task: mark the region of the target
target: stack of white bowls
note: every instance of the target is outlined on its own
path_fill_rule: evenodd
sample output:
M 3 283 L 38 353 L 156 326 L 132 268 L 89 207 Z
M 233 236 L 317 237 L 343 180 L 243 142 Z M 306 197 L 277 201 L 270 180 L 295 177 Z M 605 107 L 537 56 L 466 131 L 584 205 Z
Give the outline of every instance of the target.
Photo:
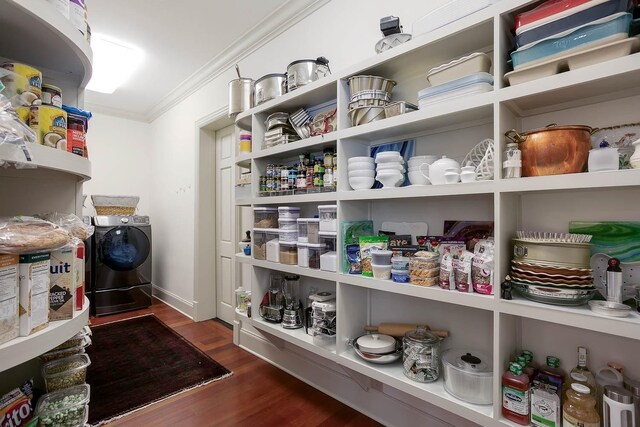
M 414 156 L 409 159 L 408 164 L 409 167 L 408 172 L 408 177 L 411 184 L 420 186 L 423 185 L 429 185 L 432 183 L 429 179 L 429 165 L 438 159 L 438 156 L 426 155 Z
M 364 157 L 352 157 L 348 159 L 348 171 L 349 183 L 352 189 L 357 190 L 366 190 L 371 188 L 374 183 L 375 169 L 374 158 L 366 156 Z
M 402 155 L 397 151 L 389 151 L 387 152 L 381 152 L 377 154 L 375 159 L 376 167 L 376 180 L 383 184 L 383 188 L 393 188 L 401 186 L 405 179 L 405 174 L 404 161 Z

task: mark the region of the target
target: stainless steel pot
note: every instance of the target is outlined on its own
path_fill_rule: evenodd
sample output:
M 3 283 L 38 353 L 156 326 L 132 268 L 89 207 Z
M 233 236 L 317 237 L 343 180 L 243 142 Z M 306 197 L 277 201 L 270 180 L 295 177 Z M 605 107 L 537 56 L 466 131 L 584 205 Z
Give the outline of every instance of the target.
M 266 75 L 256 80 L 254 87 L 254 105 L 257 106 L 265 102 L 287 93 L 287 75 L 275 73 Z
M 287 68 L 287 87 L 289 92 L 317 80 L 330 74 L 329 62 L 325 57 L 321 57 L 314 59 L 297 60 L 289 64 Z
M 359 337 L 348 341 L 348 345 L 352 346 L 355 352 L 359 357 L 368 362 L 376 364 L 388 364 L 393 363 L 397 361 L 402 357 L 403 353 L 402 349 L 402 345 L 397 339 L 395 345 L 395 349 L 389 352 L 383 353 L 374 353 L 366 352 L 361 350 L 358 344 L 358 339 L 362 337 Z
M 240 71 L 238 66 L 236 63 L 235 68 L 239 78 L 229 82 L 229 107 L 228 116 L 231 118 L 235 117 L 236 115 L 253 107 L 254 93 L 254 81 L 249 78 L 241 78 Z

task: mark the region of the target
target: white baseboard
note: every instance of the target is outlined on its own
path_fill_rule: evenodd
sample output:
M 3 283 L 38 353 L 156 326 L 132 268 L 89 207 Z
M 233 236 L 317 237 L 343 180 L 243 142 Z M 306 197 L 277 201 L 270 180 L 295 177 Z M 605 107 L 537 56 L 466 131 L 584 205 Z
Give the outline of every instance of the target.
M 154 285 L 152 288 L 152 295 L 186 316 L 193 319 L 194 315 L 194 307 L 193 302 L 188 301 L 177 295 L 173 293 L 162 288 L 158 287 Z
M 240 347 L 328 395 L 379 422 L 386 426 L 406 426 L 417 425 L 433 427 L 469 427 L 477 425 L 456 415 L 395 389 L 391 390 L 372 379 L 370 388 L 366 391 L 337 364 L 287 343 L 280 349 L 260 334 L 243 328 L 239 330 L 239 343 Z M 385 389 L 391 392 L 386 394 Z

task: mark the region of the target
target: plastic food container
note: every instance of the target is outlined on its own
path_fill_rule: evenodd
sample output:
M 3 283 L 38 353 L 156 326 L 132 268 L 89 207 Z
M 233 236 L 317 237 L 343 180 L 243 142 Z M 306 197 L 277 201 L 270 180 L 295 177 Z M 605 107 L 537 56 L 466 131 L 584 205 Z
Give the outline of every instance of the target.
M 375 264 L 379 266 L 384 266 L 388 265 L 391 266 L 391 260 L 393 252 L 389 250 L 371 250 L 371 260 L 372 264 Z
M 269 261 L 279 263 L 280 261 L 280 242 L 276 237 L 275 239 L 269 240 L 266 244 L 266 260 Z
M 84 426 L 88 418 L 88 404 L 90 400 L 90 386 L 87 384 L 82 384 L 46 394 L 41 397 L 35 410 L 35 415 L 39 417 L 39 422 L 38 426 L 45 427 L 63 427 L 61 426 L 77 427 Z
M 326 271 L 337 272 L 337 255 L 335 251 L 330 251 L 325 253 L 320 256 L 320 269 Z
M 392 267 L 390 264 L 386 265 L 377 265 L 372 263 L 371 265 L 374 278 L 386 280 L 391 278 L 391 273 Z
M 409 270 L 409 263 L 411 259 L 410 257 L 398 256 L 391 258 L 391 262 L 393 270 L 397 272 L 408 272 Z
M 307 243 L 308 241 L 308 224 L 311 219 L 309 218 L 298 218 L 297 220 L 298 234 L 298 242 L 301 243 Z
M 493 76 L 488 73 L 477 73 L 440 85 L 423 89 L 418 93 L 419 103 L 419 108 L 421 109 L 427 106 L 447 100 L 479 93 L 488 92 L 493 90 Z
M 288 242 L 280 241 L 280 246 L 279 262 L 283 264 L 292 265 L 297 265 L 298 263 L 297 241 L 292 242 Z
M 290 231 L 294 231 L 298 232 L 298 230 L 297 219 L 283 218 L 279 218 L 278 220 L 279 228 L 282 232 L 282 230 Z
M 47 390 L 49 392 L 85 383 L 86 379 L 86 371 L 91 362 L 87 354 L 79 354 L 73 356 L 49 362 L 44 365 L 42 369 L 42 375 L 44 379 Z
M 244 287 L 241 286 L 235 290 L 236 300 L 236 308 L 238 311 L 245 312 L 247 311 L 248 304 L 251 302 L 251 291 L 247 291 Z
M 437 286 L 439 282 L 439 278 L 438 276 L 432 277 L 427 277 L 415 276 L 411 275 L 410 278 L 410 283 L 416 285 L 428 287 L 433 286 Z
M 278 227 L 278 211 L 276 208 L 266 207 L 253 207 L 254 215 L 254 228 L 269 229 L 274 229 Z
M 298 207 L 280 207 L 279 206 L 278 211 L 279 218 L 283 218 L 296 219 L 299 217 L 300 213 L 300 208 Z
M 68 341 L 75 342 L 80 342 L 78 344 L 71 347 L 61 348 L 52 350 L 41 355 L 40 358 L 44 363 L 54 360 L 62 359 L 63 358 L 78 354 L 82 354 L 85 353 L 85 348 L 91 344 L 91 338 L 87 335 L 83 335 L 79 340 L 73 338 Z
M 309 256 L 308 247 L 307 243 L 302 243 L 298 242 L 297 248 L 298 254 L 298 266 L 303 267 L 308 267 Z
M 337 232 L 337 205 L 322 205 L 318 207 L 320 222 L 320 231 Z
M 323 232 L 321 231 L 318 233 L 319 243 L 322 243 L 326 245 L 328 251 L 335 251 L 336 249 L 336 245 L 337 233 L 335 232 Z
M 315 244 L 320 243 L 319 234 L 319 230 L 320 218 L 313 218 L 308 220 L 307 225 L 307 237 L 308 243 L 313 243 Z
M 440 264 L 439 259 L 439 254 L 435 252 L 422 252 L 423 256 L 417 256 L 410 258 L 409 265 L 409 269 L 412 271 L 430 270 L 432 269 L 439 268 Z
M 314 269 L 320 269 L 320 259 L 321 255 L 327 252 L 325 244 L 319 243 L 315 244 L 313 243 L 308 243 L 308 267 Z
M 543 62 L 568 53 L 581 51 L 595 47 L 599 45 L 627 38 L 632 18 L 631 13 L 618 13 L 590 23 L 581 27 L 570 30 L 522 47 L 511 53 L 514 71 L 521 67 Z
M 298 238 L 298 234 L 297 227 L 296 229 L 290 230 L 286 230 L 280 229 L 279 232 L 279 240 L 282 242 L 293 242 L 293 243 L 297 242 Z
M 468 349 L 451 349 L 443 352 L 442 359 L 444 382 L 444 387 L 446 391 L 455 397 L 464 401 L 474 404 L 493 404 L 493 374 L 491 357 L 480 352 Z
M 410 274 L 409 276 L 408 270 L 394 270 L 392 267 L 391 274 L 391 278 L 393 282 L 400 283 L 409 283 L 410 279 Z
M 428 71 L 427 76 L 429 83 L 433 86 L 444 84 L 479 72 L 489 73 L 491 66 L 491 59 L 487 54 L 480 52 L 474 53 L 441 65 Z
M 410 273 L 412 277 L 430 278 L 434 277 L 438 277 L 440 272 L 440 268 L 438 267 L 430 269 L 412 269 L 410 265 Z
M 252 249 L 253 258 L 259 260 L 266 260 L 267 258 L 266 254 L 267 246 L 267 242 L 275 239 L 277 240 L 279 236 L 279 229 L 262 229 L 254 228 L 253 231 L 253 251 Z
M 596 2 L 588 1 L 582 4 L 552 15 L 536 23 L 521 26 L 516 29 L 516 46 L 520 47 L 587 24 L 613 14 L 629 11 L 629 0 L 609 0 L 602 2 Z

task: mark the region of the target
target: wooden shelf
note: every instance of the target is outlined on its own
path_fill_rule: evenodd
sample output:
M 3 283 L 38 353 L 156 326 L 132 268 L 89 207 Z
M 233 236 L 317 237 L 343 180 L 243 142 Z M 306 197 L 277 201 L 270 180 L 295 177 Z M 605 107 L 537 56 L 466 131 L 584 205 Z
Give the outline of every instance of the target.
M 22 62 L 66 75 L 81 89 L 85 87 L 92 75 L 92 52 L 88 42 L 80 32 L 48 2 L 39 0 L 7 0 L 3 3 L 2 12 L 0 16 L 0 26 L 5 37 L 0 38 L 0 49 L 3 57 Z
M 37 357 L 61 344 L 72 337 L 82 329 L 88 323 L 89 313 L 89 300 L 85 297 L 84 304 L 84 308 L 81 312 L 77 312 L 72 319 L 68 320 L 50 322 L 48 327 L 44 329 L 26 337 L 19 337 L 0 345 L 0 372 L 1 372 Z

